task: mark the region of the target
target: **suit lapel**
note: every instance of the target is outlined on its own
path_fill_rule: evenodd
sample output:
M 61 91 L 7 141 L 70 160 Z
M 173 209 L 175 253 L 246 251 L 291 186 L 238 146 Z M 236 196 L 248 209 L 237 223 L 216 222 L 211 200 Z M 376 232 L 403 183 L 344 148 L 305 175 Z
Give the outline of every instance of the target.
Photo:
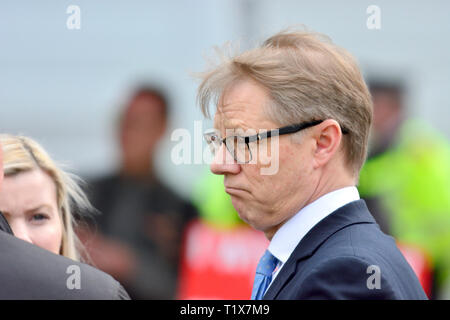
M 364 200 L 356 200 L 338 209 L 325 218 L 312 228 L 299 243 L 282 268 L 274 281 L 269 288 L 264 297 L 266 300 L 275 299 L 279 292 L 296 273 L 298 262 L 311 256 L 320 245 L 324 242 L 332 235 L 343 228 L 353 224 L 362 223 L 376 223 L 374 219 L 368 210 Z

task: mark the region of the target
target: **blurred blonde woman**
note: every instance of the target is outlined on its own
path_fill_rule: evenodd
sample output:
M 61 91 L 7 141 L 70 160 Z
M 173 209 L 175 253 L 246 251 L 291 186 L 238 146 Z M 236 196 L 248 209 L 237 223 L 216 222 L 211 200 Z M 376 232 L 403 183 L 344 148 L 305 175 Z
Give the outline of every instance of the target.
M 79 261 L 80 257 L 81 244 L 74 231 L 74 220 L 72 215 L 74 208 L 82 210 L 91 209 L 90 203 L 77 182 L 79 179 L 75 176 L 65 172 L 58 167 L 48 154 L 38 143 L 27 137 L 0 134 L 0 144 L 3 150 L 4 181 L 0 196 L 0 210 L 5 216 L 15 236 L 57 254 Z

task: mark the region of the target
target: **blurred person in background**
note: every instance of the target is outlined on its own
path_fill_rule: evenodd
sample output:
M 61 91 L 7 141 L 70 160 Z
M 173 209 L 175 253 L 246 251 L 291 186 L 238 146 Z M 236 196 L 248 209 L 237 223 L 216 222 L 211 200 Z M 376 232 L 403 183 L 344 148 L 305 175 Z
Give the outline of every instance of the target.
M 450 149 L 447 141 L 427 124 L 420 120 L 407 118 L 406 88 L 400 81 L 384 79 L 369 79 L 368 83 L 374 105 L 374 118 L 368 159 L 361 171 L 358 189 L 384 231 L 395 237 L 406 257 L 417 273 L 426 292 L 432 298 L 450 298 Z
M 84 242 L 95 266 L 113 275 L 122 282 L 133 299 L 175 299 L 177 282 L 179 258 L 182 234 L 187 223 L 196 215 L 195 208 L 177 195 L 160 181 L 155 173 L 153 161 L 158 143 L 165 133 L 169 112 L 168 101 L 163 92 L 153 87 L 142 87 L 136 91 L 124 109 L 120 121 L 119 133 L 121 153 L 121 167 L 119 172 L 93 181 L 90 198 L 95 208 L 100 211 L 91 227 L 80 231 L 80 235 Z
M 73 231 L 72 209 L 89 208 L 89 203 L 73 177 L 59 169 L 41 146 L 29 138 L 7 135 L 0 135 L 0 284 L 0 299 L 130 299 L 122 286 L 109 275 L 86 264 L 78 262 L 77 238 Z

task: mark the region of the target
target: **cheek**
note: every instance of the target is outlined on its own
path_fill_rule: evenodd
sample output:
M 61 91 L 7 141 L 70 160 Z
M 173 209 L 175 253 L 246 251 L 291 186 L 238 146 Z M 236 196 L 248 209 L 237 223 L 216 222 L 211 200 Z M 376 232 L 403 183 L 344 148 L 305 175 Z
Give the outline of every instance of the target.
M 258 150 L 258 163 L 242 166 L 242 171 L 250 185 L 251 185 L 252 193 L 257 199 L 259 201 L 263 203 L 268 202 L 272 202 L 274 197 L 278 196 L 286 186 L 286 182 L 292 180 L 287 177 L 296 174 L 293 164 L 293 151 L 283 145 L 274 152 L 269 151 L 271 146 L 269 144 L 267 151 L 259 152 L 262 150 Z M 275 160 L 277 163 L 277 170 L 272 171 L 263 169 L 271 168 Z M 275 159 L 272 157 L 278 157 Z
M 261 166 L 258 164 L 247 164 L 242 166 L 241 167 L 241 171 L 244 176 L 245 176 L 245 180 L 247 181 L 251 191 L 251 193 L 255 195 L 259 193 L 265 186 L 263 183 L 266 177 L 260 174 Z
M 59 255 L 62 239 L 62 229 L 61 225 L 57 219 L 57 221 L 53 221 L 43 226 L 35 227 L 32 232 L 33 232 L 32 238 L 34 244 L 38 246 Z
M 263 183 L 268 186 L 269 192 L 269 197 L 274 198 L 281 199 L 294 193 L 297 193 L 300 189 L 304 188 L 307 183 L 308 177 L 310 173 L 310 169 L 308 165 L 308 161 L 312 161 L 307 156 L 300 152 L 298 152 L 291 147 L 287 146 L 280 146 L 279 156 L 278 160 L 279 167 L 276 174 L 262 177 L 266 179 Z

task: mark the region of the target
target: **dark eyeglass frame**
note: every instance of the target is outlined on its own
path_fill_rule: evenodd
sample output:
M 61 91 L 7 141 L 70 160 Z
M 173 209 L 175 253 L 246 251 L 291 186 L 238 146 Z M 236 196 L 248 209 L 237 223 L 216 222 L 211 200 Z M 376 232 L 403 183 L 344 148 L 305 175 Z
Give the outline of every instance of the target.
M 295 133 L 300 131 L 317 125 L 323 122 L 325 120 L 313 120 L 313 121 L 296 124 L 274 129 L 269 130 L 265 132 L 250 136 L 244 136 L 246 137 L 238 136 L 232 136 L 226 137 L 221 140 L 221 143 L 225 145 L 230 153 L 232 153 L 234 160 L 240 163 L 248 163 L 251 159 L 245 162 L 239 161 L 236 157 L 236 153 L 231 151 L 227 145 L 226 140 L 234 137 L 238 137 L 244 139 L 244 142 L 250 151 L 249 143 L 251 142 L 258 141 L 276 136 L 278 136 Z M 341 127 L 342 134 L 347 134 L 350 132 L 346 129 Z

